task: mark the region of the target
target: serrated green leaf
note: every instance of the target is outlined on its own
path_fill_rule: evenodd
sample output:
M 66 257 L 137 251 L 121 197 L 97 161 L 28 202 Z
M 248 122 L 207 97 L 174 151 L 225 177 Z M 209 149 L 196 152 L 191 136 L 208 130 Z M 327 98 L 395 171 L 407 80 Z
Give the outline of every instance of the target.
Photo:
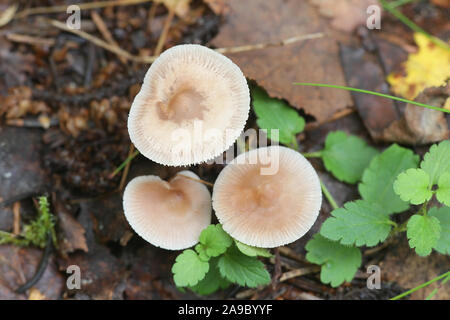
M 327 239 L 319 234 L 317 234 L 307 243 L 306 247 L 307 253 L 306 258 L 309 262 L 322 265 L 320 277 L 322 282 L 326 284 L 331 284 L 332 287 L 337 287 L 346 281 L 350 282 L 352 280 L 361 264 L 362 260 L 361 252 L 358 248 L 351 246 L 346 246 L 334 241 Z
M 172 272 L 174 275 L 174 282 L 178 287 L 191 286 L 195 285 L 204 278 L 209 269 L 209 263 L 201 260 L 199 256 L 194 250 L 188 249 L 189 250 L 184 250 L 181 254 L 177 256 L 176 261 L 172 268 Z
M 436 145 L 431 146 L 429 152 L 425 154 L 424 159 L 421 164 L 422 169 L 429 174 L 430 178 L 431 185 L 437 184 L 439 178 L 442 174 L 446 172 L 450 172 L 450 140 L 446 140 Z
M 254 87 L 252 90 L 253 105 L 255 113 L 257 116 L 257 123 L 260 128 L 267 130 L 268 137 L 272 140 L 276 139 L 270 135 L 270 129 L 279 129 L 279 142 L 286 144 L 294 143 L 296 134 L 304 131 L 305 121 L 302 117 L 298 115 L 297 111 L 293 109 L 282 100 L 271 98 L 260 88 Z
M 204 278 L 196 285 L 190 288 L 190 289 L 198 294 L 203 295 L 207 295 L 211 294 L 215 292 L 219 289 L 224 289 L 229 286 L 230 282 L 225 279 L 221 276 L 217 265 L 218 261 L 217 257 L 210 260 L 210 267 L 208 272 Z
M 434 207 L 430 209 L 428 215 L 436 218 L 439 220 L 441 229 L 440 236 L 434 248 L 437 251 L 442 254 L 450 254 L 450 207 L 444 207 L 438 208 Z
M 263 263 L 256 258 L 245 255 L 238 250 L 236 246 L 233 246 L 229 248 L 225 254 L 219 258 L 218 266 L 222 276 L 231 282 L 236 283 L 242 286 L 255 287 L 268 284 L 271 280 L 270 275 L 265 268 Z
M 412 204 L 416 205 L 421 204 L 427 201 L 431 198 L 433 194 L 430 188 L 430 177 L 424 170 L 411 168 L 403 172 L 398 176 L 393 185 L 395 193 L 400 196 L 403 201 L 408 201 Z
M 199 242 L 203 247 L 204 252 L 210 257 L 216 257 L 224 253 L 227 249 L 233 242 L 232 238 L 225 232 L 220 224 L 215 225 L 210 225 L 202 231 L 199 238 Z
M 329 133 L 325 142 L 325 147 L 322 153 L 322 157 L 325 167 L 329 171 L 338 179 L 345 182 L 352 183 L 358 182 L 361 178 L 365 169 L 368 167 L 370 162 L 378 152 L 375 148 L 368 146 L 365 141 L 358 137 L 357 136 L 349 135 L 342 131 L 334 131 L 336 132 Z
M 436 191 L 436 197 L 438 201 L 450 207 L 450 172 L 445 172 L 439 177 L 438 184 L 438 188 Z M 448 161 L 450 162 L 450 158 Z
M 272 254 L 267 250 L 269 249 L 255 247 L 239 242 L 240 241 L 235 240 L 236 245 L 239 250 L 246 255 L 251 257 L 255 257 L 259 256 L 264 257 L 272 257 Z
M 320 231 L 321 235 L 331 240 L 338 241 L 344 245 L 353 245 L 360 246 L 365 245 L 370 246 L 374 246 L 380 242 L 385 240 L 388 236 L 393 224 L 390 220 L 383 207 L 377 204 L 372 204 L 363 200 L 356 200 L 358 201 L 346 203 L 344 208 L 338 208 L 331 213 L 332 217 L 328 218 L 323 224 Z
M 416 253 L 420 256 L 426 256 L 430 254 L 432 250 L 437 244 L 441 232 L 440 221 L 436 217 L 432 216 L 413 215 L 409 220 L 407 224 L 407 236 L 409 240 L 410 247 L 415 249 Z
M 362 181 L 358 187 L 360 193 L 363 199 L 373 203 L 378 203 L 382 204 L 387 214 L 402 212 L 409 208 L 409 204 L 401 199 L 394 191 L 393 184 L 397 176 L 402 172 L 411 168 L 418 168 L 419 157 L 410 150 L 394 144 L 380 154 L 373 158 L 368 168 L 364 171 Z

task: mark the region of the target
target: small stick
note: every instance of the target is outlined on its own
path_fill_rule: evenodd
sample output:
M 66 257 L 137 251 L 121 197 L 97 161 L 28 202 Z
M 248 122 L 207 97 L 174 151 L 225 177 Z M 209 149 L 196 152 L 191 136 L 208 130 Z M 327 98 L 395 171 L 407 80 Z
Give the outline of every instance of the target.
M 111 0 L 109 1 L 103 1 L 87 3 L 83 3 L 77 4 L 81 10 L 85 10 L 101 8 L 112 6 L 124 6 L 140 4 L 152 1 L 150 0 Z M 44 14 L 66 12 L 69 5 L 59 5 L 61 6 L 43 7 L 36 7 L 23 10 L 16 14 L 14 18 L 22 18 L 26 17 L 30 15 Z
M 175 11 L 171 8 L 170 7 L 168 14 L 168 15 L 165 21 L 162 32 L 158 40 L 157 46 L 156 46 L 154 54 L 155 56 L 159 56 L 163 49 L 166 42 L 167 36 L 174 17 Z
M 311 266 L 313 267 L 308 267 L 296 269 L 286 272 L 282 274 L 279 280 L 281 282 L 294 278 L 313 273 L 320 271 L 320 266 Z
M 280 254 L 292 259 L 296 261 L 304 263 L 306 262 L 308 263 L 303 256 L 299 254 L 290 248 L 288 247 L 278 247 Z
M 22 43 L 33 45 L 38 45 L 51 47 L 55 44 L 55 40 L 53 39 L 43 38 L 26 35 L 19 34 L 13 33 L 8 33 L 10 34 L 6 34 L 6 38 L 11 41 L 13 42 Z
M 118 44 L 113 37 L 102 18 L 101 17 L 96 11 L 91 11 L 91 17 L 97 28 L 100 32 L 105 40 L 114 47 L 119 48 Z M 127 58 L 126 58 L 122 56 L 118 56 L 119 60 L 124 64 L 128 63 L 127 62 Z
M 314 34 L 301 35 L 292 37 L 276 42 L 270 42 L 247 45 L 233 47 L 223 48 L 219 48 L 215 50 L 218 52 L 224 54 L 236 53 L 241 52 L 256 50 L 264 49 L 270 47 L 283 46 L 287 45 L 306 40 L 315 39 L 324 37 L 324 33 L 312 33 Z
M 20 233 L 20 203 L 19 201 L 14 203 L 13 208 L 14 221 L 13 222 L 13 234 L 15 235 L 19 235 Z

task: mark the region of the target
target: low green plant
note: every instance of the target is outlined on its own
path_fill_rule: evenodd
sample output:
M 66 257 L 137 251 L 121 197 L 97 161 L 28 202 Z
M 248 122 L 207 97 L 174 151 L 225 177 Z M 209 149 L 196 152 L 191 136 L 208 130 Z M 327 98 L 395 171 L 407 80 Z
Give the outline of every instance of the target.
M 175 284 L 180 288 L 187 288 L 201 295 L 207 295 L 212 293 L 219 289 L 224 289 L 232 283 L 249 287 L 255 287 L 268 284 L 271 280 L 270 275 L 262 262 L 257 259 L 258 256 L 267 257 L 272 256 L 268 250 L 249 246 L 241 243 L 229 236 L 222 228 L 223 227 L 219 224 L 209 226 L 202 231 L 199 238 L 199 243 L 195 246 L 195 250 L 189 249 L 183 251 L 176 259 L 172 269 Z
M 42 248 L 46 246 L 48 235 L 50 233 L 52 237 L 53 244 L 57 246 L 57 240 L 55 230 L 55 217 L 51 214 L 47 197 L 42 196 L 38 200 L 39 207 L 38 210 L 38 217 L 23 227 L 23 230 L 21 234 L 17 236 L 11 233 L 3 231 L 0 231 L 0 244 L 12 244 L 20 246 L 34 246 Z

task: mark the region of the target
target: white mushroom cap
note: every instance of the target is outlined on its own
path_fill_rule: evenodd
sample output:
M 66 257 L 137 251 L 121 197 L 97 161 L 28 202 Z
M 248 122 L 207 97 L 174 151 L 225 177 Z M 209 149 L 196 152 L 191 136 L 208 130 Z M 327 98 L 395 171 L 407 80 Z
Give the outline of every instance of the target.
M 321 206 L 322 196 L 319 178 L 313 167 L 300 153 L 284 147 L 272 146 L 254 150 L 241 154 L 222 170 L 215 182 L 213 192 L 213 207 L 218 218 L 226 232 L 239 241 L 252 246 L 267 248 L 276 247 L 290 243 L 300 238 L 312 227 L 318 216 Z
M 200 177 L 189 171 L 181 171 L 169 182 L 162 180 L 157 176 L 143 176 L 137 177 L 130 181 L 125 189 L 123 197 L 123 205 L 126 218 L 133 229 L 144 239 L 154 245 L 168 250 L 179 250 L 191 247 L 197 243 L 201 232 L 205 228 L 211 223 L 211 196 L 207 188 L 201 183 L 182 177 L 182 175 L 196 179 Z
M 249 113 L 250 103 L 250 95 L 246 80 L 240 69 L 228 58 L 204 46 L 190 44 L 175 46 L 165 51 L 150 67 L 145 77 L 140 91 L 133 101 L 128 120 L 128 128 L 131 140 L 137 149 L 147 158 L 164 165 L 182 166 L 204 162 L 214 158 L 229 148 L 243 131 Z

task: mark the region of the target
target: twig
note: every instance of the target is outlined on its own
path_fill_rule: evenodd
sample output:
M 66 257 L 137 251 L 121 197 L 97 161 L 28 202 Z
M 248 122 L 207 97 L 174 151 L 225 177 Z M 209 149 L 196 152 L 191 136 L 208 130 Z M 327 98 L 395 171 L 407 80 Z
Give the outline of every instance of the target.
M 44 273 L 48 264 L 49 259 L 51 255 L 53 246 L 52 243 L 52 236 L 51 232 L 48 232 L 47 239 L 47 241 L 45 249 L 38 266 L 35 275 L 27 282 L 16 290 L 17 293 L 23 293 L 30 288 L 36 284 L 40 279 Z
M 301 35 L 292 37 L 276 42 L 261 43 L 249 45 L 237 46 L 236 47 L 220 48 L 216 49 L 217 52 L 224 54 L 236 53 L 240 52 L 256 50 L 264 49 L 270 47 L 283 46 L 287 45 L 306 40 L 315 39 L 324 37 L 324 33 L 312 33 L 314 34 Z
M 283 255 L 296 261 L 309 264 L 302 255 L 299 254 L 290 248 L 288 247 L 279 247 L 278 249 L 281 255 Z
M 101 17 L 96 11 L 92 11 L 91 13 L 91 17 L 97 28 L 100 32 L 105 40 L 114 47 L 119 48 L 119 46 L 108 29 L 105 23 Z M 124 64 L 128 63 L 127 62 L 127 58 L 122 56 L 118 56 L 119 60 Z
M 16 236 L 20 234 L 20 202 L 18 201 L 14 203 L 13 208 L 14 221 L 13 222 L 13 234 Z
M 13 33 L 9 33 L 5 35 L 7 39 L 13 42 L 29 44 L 34 45 L 38 45 L 51 47 L 55 44 L 55 40 L 53 39 L 43 38 L 26 35 L 19 34 Z
M 315 273 L 319 271 L 321 267 L 319 266 L 311 266 L 313 267 L 309 267 L 301 268 L 289 271 L 282 274 L 279 280 L 281 282 L 294 278 L 309 274 Z
M 112 0 L 110 1 L 103 1 L 87 3 L 81 3 L 77 4 L 81 10 L 85 10 L 101 8 L 112 6 L 124 6 L 140 4 L 152 1 L 150 0 Z M 26 9 L 17 13 L 14 17 L 19 19 L 26 17 L 30 15 L 45 14 L 65 12 L 69 6 L 65 5 L 59 5 L 61 6 L 43 7 L 37 7 Z
M 175 11 L 171 8 L 170 8 L 164 24 L 162 32 L 158 40 L 158 42 L 154 52 L 154 55 L 159 56 L 162 51 L 164 46 L 166 42 L 167 36 L 174 17 Z
M 135 56 L 120 48 L 112 45 L 97 37 L 93 36 L 86 32 L 80 30 L 67 28 L 66 24 L 56 20 L 50 20 L 50 24 L 57 28 L 77 35 L 84 39 L 88 40 L 96 45 L 116 54 L 117 55 L 136 62 L 141 63 L 151 63 L 158 57 L 154 56 L 147 56 L 143 57 Z

